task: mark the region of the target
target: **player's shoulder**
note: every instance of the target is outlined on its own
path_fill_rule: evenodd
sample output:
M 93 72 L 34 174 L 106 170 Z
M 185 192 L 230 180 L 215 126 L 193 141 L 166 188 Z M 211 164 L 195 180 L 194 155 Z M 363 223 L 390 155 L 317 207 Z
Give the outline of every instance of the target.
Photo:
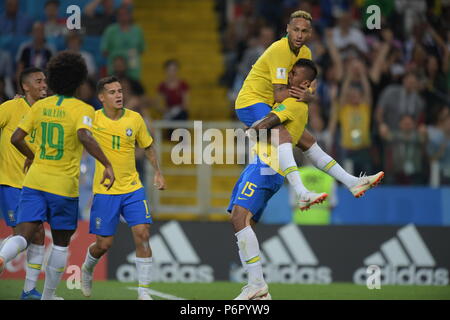
M 268 47 L 266 51 L 269 53 L 275 53 L 279 54 L 282 53 L 289 52 L 289 46 L 288 39 L 285 37 L 274 42 Z
M 297 101 L 297 99 L 292 97 L 288 97 L 280 103 L 280 106 L 283 105 L 287 107 L 298 107 L 296 108 L 303 107 L 308 107 L 307 103 L 306 103 L 302 101 Z
M 124 115 L 123 117 L 128 119 L 136 121 L 140 121 L 144 119 L 140 113 L 130 109 L 126 108 L 124 108 Z
M 312 58 L 312 54 L 311 50 L 307 45 L 303 45 L 300 49 L 300 56 L 303 58 L 311 59 Z
M 5 110 L 13 108 L 19 103 L 22 103 L 19 101 L 23 99 L 11 99 L 6 101 L 1 104 L 0 103 L 0 108 L 2 108 L 2 110 Z

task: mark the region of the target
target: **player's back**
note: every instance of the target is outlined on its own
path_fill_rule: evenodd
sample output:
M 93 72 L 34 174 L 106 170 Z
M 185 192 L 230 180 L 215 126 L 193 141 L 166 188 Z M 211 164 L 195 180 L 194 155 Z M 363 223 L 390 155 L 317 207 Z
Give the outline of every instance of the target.
M 269 46 L 266 50 L 258 59 L 253 66 L 246 78 L 236 100 L 235 107 L 237 109 L 247 107 L 256 103 L 265 103 L 271 106 L 274 105 L 273 84 L 282 84 L 287 85 L 289 72 L 297 61 L 302 58 L 312 60 L 311 50 L 305 44 L 301 47 L 297 55 L 291 51 L 288 40 L 286 37 L 274 42 L 271 46 Z
M 77 136 L 77 130 L 83 128 L 90 129 L 94 115 L 94 109 L 77 98 L 54 95 L 36 102 L 31 111 L 19 125 L 24 131 L 29 132 L 36 128 L 36 138 L 35 142 L 38 147 L 35 154 L 35 158 L 24 181 L 24 186 L 35 189 L 69 197 L 78 197 L 78 189 L 79 168 L 83 147 Z

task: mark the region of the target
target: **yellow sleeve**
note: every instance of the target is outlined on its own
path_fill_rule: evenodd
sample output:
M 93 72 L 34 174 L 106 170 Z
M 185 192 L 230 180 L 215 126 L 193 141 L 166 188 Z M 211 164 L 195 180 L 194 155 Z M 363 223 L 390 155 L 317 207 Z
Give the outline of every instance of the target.
M 84 105 L 79 108 L 80 112 L 78 114 L 76 121 L 76 132 L 80 129 L 87 129 L 91 131 L 93 125 L 93 121 L 95 118 L 95 113 L 94 108 L 88 105 Z
M 136 138 L 138 145 L 141 148 L 147 148 L 152 144 L 153 140 L 142 117 L 138 114 L 139 122 L 139 129 L 137 133 Z
M 35 115 L 37 108 L 32 108 L 30 112 L 28 112 L 26 116 L 20 121 L 18 127 L 27 133 L 30 134 L 34 128 L 34 121 Z
M 273 49 L 268 53 L 267 58 L 267 62 L 270 73 L 272 84 L 283 84 L 287 85 L 288 81 L 288 76 L 290 65 L 291 58 L 289 51 L 283 50 L 283 48 L 279 46 L 272 48 Z
M 294 98 L 287 98 L 287 99 L 283 101 L 280 105 L 271 111 L 273 113 L 279 117 L 281 122 L 282 123 L 288 120 L 292 120 L 297 116 L 299 115 L 299 111 L 301 106 L 301 102 L 296 102 Z
M 8 104 L 7 106 L 6 102 L 0 105 L 0 128 L 1 128 L 5 127 L 8 122 L 10 115 L 9 108 L 7 108 Z
M 304 45 L 301 49 L 301 51 L 299 57 L 300 58 L 305 59 L 312 60 L 312 53 L 310 49 L 306 46 Z

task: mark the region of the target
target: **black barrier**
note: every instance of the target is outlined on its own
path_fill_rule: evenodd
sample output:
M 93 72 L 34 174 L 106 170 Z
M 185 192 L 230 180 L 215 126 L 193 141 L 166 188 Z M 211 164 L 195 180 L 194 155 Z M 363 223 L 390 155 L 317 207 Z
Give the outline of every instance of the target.
M 378 276 L 382 284 L 448 285 L 450 265 L 450 227 L 417 227 L 413 225 L 399 226 L 299 226 L 291 225 L 260 225 L 256 227 L 256 233 L 259 241 L 266 280 L 270 282 L 315 284 L 327 284 L 333 282 L 352 282 L 366 285 L 368 277 Z M 153 282 L 197 282 L 230 281 L 243 282 L 246 278 L 238 257 L 236 241 L 231 225 L 226 223 L 204 222 L 156 222 L 151 229 L 151 243 L 154 259 Z M 108 278 L 126 282 L 136 280 L 136 273 L 134 263 L 134 247 L 130 230 L 125 224 L 121 224 L 118 228 L 114 244 L 108 255 Z

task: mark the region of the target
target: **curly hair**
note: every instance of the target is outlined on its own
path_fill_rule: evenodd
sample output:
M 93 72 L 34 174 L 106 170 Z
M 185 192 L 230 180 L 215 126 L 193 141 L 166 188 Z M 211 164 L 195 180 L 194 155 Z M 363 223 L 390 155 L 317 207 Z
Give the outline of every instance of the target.
M 48 85 L 52 91 L 56 94 L 67 96 L 73 96 L 78 88 L 84 81 L 87 77 L 88 74 L 86 64 L 84 60 L 80 54 L 67 51 L 64 51 L 51 58 L 47 66 L 47 77 Z

